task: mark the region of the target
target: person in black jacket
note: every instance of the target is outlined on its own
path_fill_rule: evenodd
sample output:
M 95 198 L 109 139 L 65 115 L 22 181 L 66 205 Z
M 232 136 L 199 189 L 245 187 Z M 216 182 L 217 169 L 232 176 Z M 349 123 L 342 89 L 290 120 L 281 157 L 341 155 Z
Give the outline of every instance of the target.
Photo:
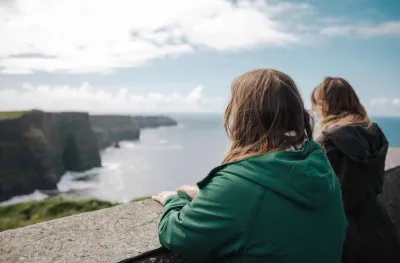
M 342 254 L 343 263 L 359 263 L 376 262 L 383 263 L 400 262 L 400 244 L 394 227 L 386 212 L 381 206 L 377 198 L 382 191 L 386 155 L 388 150 L 388 142 L 384 134 L 378 125 L 370 120 L 355 91 L 347 81 L 341 78 L 328 77 L 318 86 L 314 90 L 311 97 L 313 110 L 319 117 L 321 133 L 317 140 L 324 149 L 341 183 L 342 195 L 345 211 L 349 224 Z

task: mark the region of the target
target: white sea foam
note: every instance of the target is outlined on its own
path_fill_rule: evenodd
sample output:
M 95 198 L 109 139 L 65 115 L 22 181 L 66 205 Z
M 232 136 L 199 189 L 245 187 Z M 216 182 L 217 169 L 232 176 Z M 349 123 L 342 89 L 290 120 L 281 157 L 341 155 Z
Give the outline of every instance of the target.
M 105 162 L 104 164 L 103 162 L 103 169 L 111 170 L 115 170 L 119 168 L 120 166 L 120 164 L 118 163 L 109 163 Z
M 33 193 L 26 195 L 15 196 L 10 199 L 3 202 L 0 202 L 0 206 L 4 206 L 8 205 L 15 204 L 28 201 L 36 200 L 38 200 L 36 201 L 45 199 L 49 196 L 45 194 L 38 190 L 35 190 Z
M 83 172 L 66 172 L 61 178 L 61 179 L 57 185 L 57 188 L 59 192 L 66 192 L 74 190 L 79 190 L 91 188 L 95 186 L 95 182 L 89 181 L 90 178 L 95 176 L 100 172 L 102 168 L 94 168 Z

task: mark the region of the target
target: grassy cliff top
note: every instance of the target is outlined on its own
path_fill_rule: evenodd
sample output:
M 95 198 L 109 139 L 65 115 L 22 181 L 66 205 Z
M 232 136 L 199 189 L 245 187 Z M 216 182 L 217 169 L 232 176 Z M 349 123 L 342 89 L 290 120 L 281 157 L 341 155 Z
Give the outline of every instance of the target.
M 16 111 L 12 112 L 0 112 L 0 120 L 8 119 L 12 119 L 21 117 L 25 112 L 26 111 Z
M 21 111 L 10 111 L 0 112 L 0 120 L 11 119 L 15 119 L 20 117 L 27 113 L 33 112 L 37 112 L 41 110 L 31 109 L 33 110 Z
M 41 201 L 32 201 L 16 204 L 5 206 L 0 206 L 0 231 L 21 227 L 41 222 L 85 212 L 111 207 L 118 204 L 96 200 L 68 200 L 60 198 L 49 198 Z

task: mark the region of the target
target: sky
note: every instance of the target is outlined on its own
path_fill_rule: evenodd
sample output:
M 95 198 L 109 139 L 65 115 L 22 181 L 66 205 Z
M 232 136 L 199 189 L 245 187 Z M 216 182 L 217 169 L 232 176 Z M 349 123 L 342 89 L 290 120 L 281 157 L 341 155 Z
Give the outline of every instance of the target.
M 308 107 L 312 89 L 327 76 L 338 76 L 347 79 L 353 86 L 371 115 L 382 116 L 400 116 L 400 1 L 392 0 L 211 0 L 0 0 L 0 110 L 42 109 L 52 111 L 87 111 L 91 113 L 116 113 L 120 114 L 180 112 L 223 112 L 230 95 L 230 85 L 234 78 L 247 71 L 258 68 L 274 68 L 282 71 L 294 78 Z

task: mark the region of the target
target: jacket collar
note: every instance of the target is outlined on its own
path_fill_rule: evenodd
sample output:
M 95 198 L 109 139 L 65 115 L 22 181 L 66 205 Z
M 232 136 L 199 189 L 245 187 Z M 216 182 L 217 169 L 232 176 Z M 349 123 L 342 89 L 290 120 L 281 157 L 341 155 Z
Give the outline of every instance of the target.
M 197 183 L 197 185 L 200 189 L 202 188 L 210 182 L 213 177 L 215 177 L 218 172 L 223 169 L 229 165 L 233 164 L 246 160 L 256 157 L 258 156 L 254 156 L 252 157 L 236 161 L 223 164 L 218 166 L 214 168 L 209 172 L 207 176 Z M 302 150 L 309 141 L 307 139 L 303 142 L 304 143 L 293 148 L 287 149 L 284 151 L 298 151 Z
M 226 166 L 230 164 L 231 163 L 227 163 L 220 165 L 214 168 L 209 172 L 207 176 L 197 183 L 197 185 L 200 189 L 204 187 L 204 186 L 208 184 L 208 183 L 217 173 L 219 171 L 226 167 Z

